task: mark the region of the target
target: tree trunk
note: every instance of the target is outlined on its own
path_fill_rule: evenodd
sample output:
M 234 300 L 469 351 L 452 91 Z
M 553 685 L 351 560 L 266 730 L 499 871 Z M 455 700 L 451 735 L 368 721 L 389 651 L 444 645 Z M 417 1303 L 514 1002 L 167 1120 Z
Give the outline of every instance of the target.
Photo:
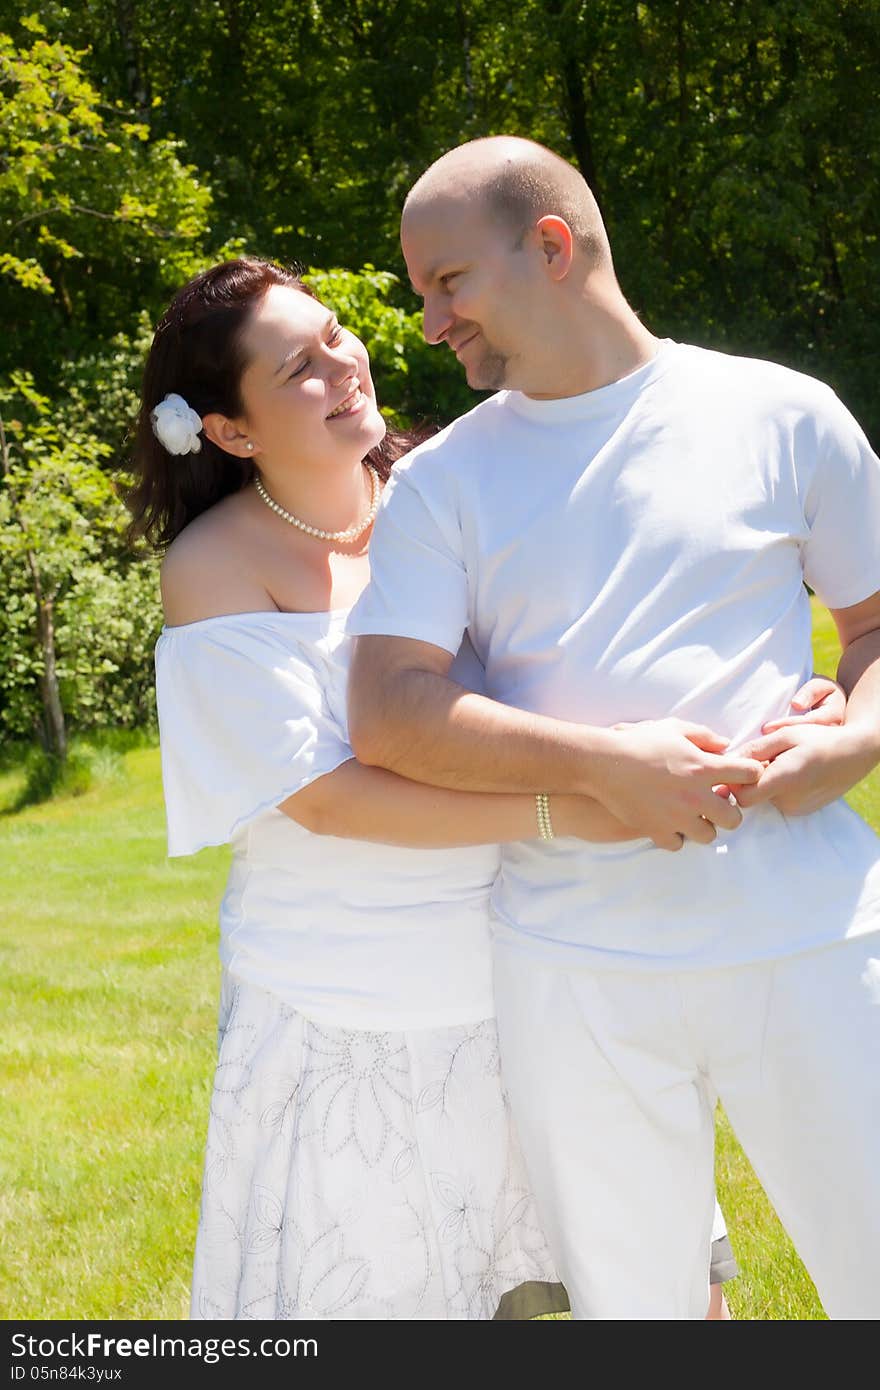
M 668 266 L 676 263 L 676 249 L 681 225 L 684 220 L 684 202 L 682 191 L 687 165 L 687 144 L 686 127 L 688 116 L 687 57 L 685 27 L 686 0 L 675 0 L 675 65 L 677 89 L 677 126 L 675 168 L 670 175 L 670 184 L 667 190 L 663 213 L 663 252 Z
M 143 71 L 141 55 L 135 34 L 134 0 L 117 0 L 116 13 L 120 44 L 125 59 L 125 78 L 126 90 L 140 120 L 145 122 L 149 120 L 150 102 L 150 95 Z
M 54 627 L 54 600 L 44 596 L 35 554 L 28 550 L 27 559 L 32 578 L 37 608 L 37 631 L 43 662 L 43 670 L 39 679 L 47 751 L 63 762 L 67 755 L 67 733 L 58 680 Z
M 559 56 L 559 75 L 561 79 L 564 117 L 566 121 L 568 137 L 580 171 L 591 190 L 602 213 L 602 197 L 589 123 L 584 71 L 579 58 L 580 49 L 576 31 L 579 19 L 566 14 L 565 0 L 545 0 L 545 11 L 551 22 L 551 28 Z
M 466 107 L 466 118 L 468 123 L 472 123 L 475 115 L 475 106 L 471 65 L 471 47 L 467 13 L 462 0 L 458 0 L 457 9 L 457 15 L 462 46 L 463 58 L 463 71 Z
M 570 52 L 562 52 L 562 73 L 565 96 L 565 106 L 570 139 L 581 173 L 588 184 L 601 211 L 602 199 L 592 140 L 587 119 L 587 105 L 584 86 L 584 76 L 578 60 Z

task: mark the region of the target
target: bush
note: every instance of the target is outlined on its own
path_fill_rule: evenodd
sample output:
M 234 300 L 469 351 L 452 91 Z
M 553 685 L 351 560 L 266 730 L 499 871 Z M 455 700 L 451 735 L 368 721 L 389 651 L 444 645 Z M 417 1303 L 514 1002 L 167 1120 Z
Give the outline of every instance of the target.
M 139 739 L 125 738 L 125 731 L 109 731 L 108 735 L 101 734 L 94 740 L 76 740 L 69 749 L 67 758 L 63 761 L 39 747 L 30 746 L 21 754 L 25 782 L 12 807 L 16 811 L 58 796 L 77 797 L 98 787 L 116 784 L 124 780 L 126 775 L 122 752 Z

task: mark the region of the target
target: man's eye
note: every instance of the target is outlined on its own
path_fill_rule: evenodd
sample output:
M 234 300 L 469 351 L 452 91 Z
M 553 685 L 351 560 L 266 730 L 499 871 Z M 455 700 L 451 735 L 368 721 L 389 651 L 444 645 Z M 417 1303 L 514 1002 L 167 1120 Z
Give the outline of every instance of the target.
M 449 288 L 450 281 L 457 279 L 461 272 L 448 272 L 440 277 L 440 283 L 445 288 Z

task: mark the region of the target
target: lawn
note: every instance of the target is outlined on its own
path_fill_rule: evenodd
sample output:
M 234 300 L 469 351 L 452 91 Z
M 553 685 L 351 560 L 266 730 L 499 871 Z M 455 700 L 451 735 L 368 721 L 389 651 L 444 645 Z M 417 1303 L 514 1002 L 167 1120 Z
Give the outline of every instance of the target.
M 176 1319 L 186 1316 L 189 1269 L 196 1222 L 201 1156 L 211 1081 L 217 979 L 215 918 L 227 861 L 225 851 L 206 851 L 191 860 L 166 861 L 157 750 L 140 747 L 123 755 L 122 773 L 78 797 L 64 797 L 12 814 L 0 814 L 0 996 L 5 1021 L 0 1062 L 5 1121 L 0 1132 L 0 1246 L 0 1316 L 4 1319 Z M 722 1116 L 718 1152 L 718 1188 L 744 1273 L 728 1294 L 737 1317 L 759 1319 L 814 1319 L 822 1316 L 814 1291 Z M 817 667 L 833 673 L 836 663 L 834 633 L 826 613 L 816 612 Z M 880 827 L 880 776 L 876 773 L 853 793 L 853 805 Z M 14 768 L 0 773 L 0 812 L 14 803 L 22 778 Z
M 225 853 L 209 851 L 190 861 L 166 861 L 157 750 L 146 748 L 125 755 L 124 779 L 76 798 L 59 799 L 0 820 L 0 899 L 3 903 L 0 955 L 4 1025 L 0 1073 L 6 1119 L 0 1134 L 3 1281 L 0 1285 L 0 1316 L 42 1318 L 179 1318 L 185 1314 L 188 1267 L 197 1211 L 199 1163 L 209 1095 L 217 976 L 214 916 L 224 876 Z

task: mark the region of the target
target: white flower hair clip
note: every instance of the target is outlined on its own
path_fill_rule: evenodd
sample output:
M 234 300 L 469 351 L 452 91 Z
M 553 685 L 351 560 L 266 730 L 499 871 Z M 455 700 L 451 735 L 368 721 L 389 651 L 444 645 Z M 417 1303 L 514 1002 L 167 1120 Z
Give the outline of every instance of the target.
M 151 412 L 150 417 L 154 435 L 170 455 L 180 455 L 200 452 L 202 445 L 199 434 L 202 428 L 202 419 L 179 394 L 169 393 Z

